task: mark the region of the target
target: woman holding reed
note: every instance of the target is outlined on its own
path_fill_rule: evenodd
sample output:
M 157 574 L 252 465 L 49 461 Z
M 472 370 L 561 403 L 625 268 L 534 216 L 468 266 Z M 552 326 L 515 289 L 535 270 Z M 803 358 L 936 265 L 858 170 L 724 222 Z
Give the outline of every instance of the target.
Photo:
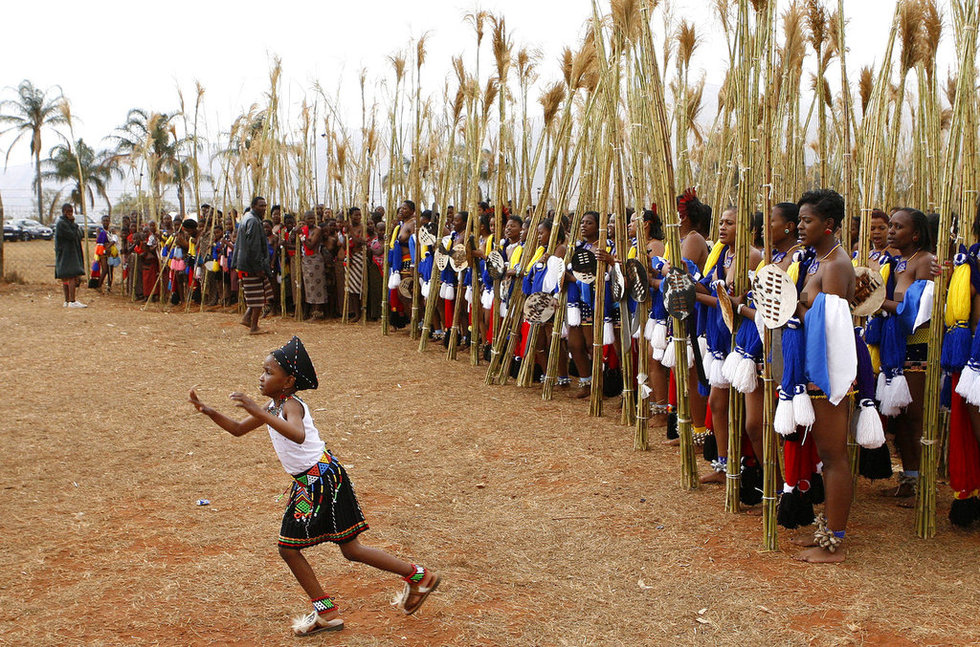
M 934 257 L 928 221 L 924 212 L 909 208 L 901 208 L 890 217 L 887 237 L 888 245 L 897 251 L 897 255 L 887 258 L 886 298 L 881 308 L 885 313 L 880 346 L 881 370 L 876 395 L 884 415 L 895 418 L 892 427 L 903 468 L 897 487 L 884 493 L 890 496 L 905 498 L 913 496 L 918 478 L 923 415 L 922 405 L 925 385 L 925 373 L 928 357 L 929 328 L 926 324 L 931 316 Z
M 565 222 L 556 223 L 550 217 L 539 224 L 537 230 L 537 249 L 529 261 L 528 269 L 523 278 L 522 290 L 527 295 L 543 292 L 556 295 L 561 286 L 561 278 L 566 248 Z M 529 335 L 535 326 L 525 321 L 520 348 L 525 349 L 523 361 L 535 361 L 543 374 L 547 371 L 547 341 L 552 336 L 552 322 L 541 325 L 541 334 Z M 547 252 L 553 226 L 560 227 L 556 233 L 556 245 L 553 255 Z M 567 375 L 567 360 L 559 360 L 559 374 Z M 534 336 L 535 346 L 531 348 L 529 336 Z M 553 258 L 557 259 L 557 263 L 549 260 Z
M 840 194 L 828 189 L 805 192 L 798 203 L 800 210 L 800 241 L 810 252 L 799 268 L 803 279 L 796 313 L 805 333 L 805 392 L 799 395 L 806 397 L 812 406 L 814 421 L 809 433 L 813 435 L 823 467 L 825 491 L 825 520 L 821 519 L 813 539 L 796 540 L 795 544 L 808 547 L 796 557 L 799 561 L 824 563 L 844 561 L 842 546 L 852 497 L 852 483 L 847 446 L 851 387 L 857 372 L 857 361 L 849 303 L 854 299 L 856 278 L 849 255 L 835 235 L 844 218 L 844 202 Z
M 589 397 L 591 390 L 592 347 L 595 303 L 595 294 L 594 285 L 577 280 L 571 273 L 565 273 L 568 286 L 568 310 L 571 315 L 566 319 L 568 326 L 568 347 L 579 376 L 580 391 L 574 397 L 582 399 Z M 609 265 L 616 262 L 609 251 L 609 241 L 604 245 L 599 245 L 599 213 L 595 211 L 587 211 L 582 216 L 580 225 L 579 240 L 575 243 L 576 247 L 590 251 L 595 255 L 597 260 Z
M 653 267 L 661 265 L 666 250 L 662 223 L 655 210 L 644 210 L 642 214 L 633 214 L 629 224 L 629 235 L 634 243 L 629 255 L 639 256 L 637 230 L 641 222 L 645 231 L 646 249 L 645 267 L 650 271 Z M 659 361 L 662 357 L 663 350 L 661 348 L 659 357 L 655 354 L 651 355 L 656 361 L 649 363 L 652 396 L 650 425 L 655 428 L 666 425 L 669 408 L 668 400 L 669 392 L 669 372 Z M 658 290 L 651 290 L 649 316 L 645 331 L 645 338 L 652 342 L 648 352 L 653 351 L 652 334 L 658 323 L 664 327 L 667 317 L 663 302 L 663 294 Z
M 731 469 L 740 469 L 740 466 L 728 467 L 727 462 L 729 427 L 729 398 L 732 376 L 722 368 L 738 358 L 738 351 L 731 350 L 732 334 L 723 320 L 717 294 L 721 291 L 731 292 L 735 283 L 733 271 L 735 251 L 736 209 L 730 208 L 724 211 L 719 221 L 719 239 L 704 266 L 704 277 L 699 285 L 698 302 L 709 309 L 705 315 L 705 333 L 709 354 L 705 358 L 705 369 L 711 387 L 707 402 L 712 414 L 712 427 L 717 443 L 718 457 L 712 463 L 713 471 L 701 477 L 701 483 L 724 483 L 726 473 Z M 762 455 L 762 390 L 753 387 L 745 393 L 745 430 L 758 457 Z M 753 247 L 750 251 L 748 267 L 755 268 L 761 261 L 761 253 Z M 748 319 L 749 326 L 754 329 L 754 323 Z

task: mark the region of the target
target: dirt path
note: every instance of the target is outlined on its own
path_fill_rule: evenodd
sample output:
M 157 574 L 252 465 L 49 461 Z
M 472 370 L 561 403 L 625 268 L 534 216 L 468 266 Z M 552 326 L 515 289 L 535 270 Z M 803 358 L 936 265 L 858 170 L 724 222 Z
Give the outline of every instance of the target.
M 0 286 L 0 372 L 6 393 L 0 405 L 0 542 L 0 644 L 296 645 L 287 622 L 309 604 L 274 549 L 282 503 L 275 500 L 288 484 L 263 429 L 237 440 L 196 415 L 185 401 L 187 387 L 197 384 L 203 398 L 230 413 L 225 394 L 238 389 L 257 395 L 258 368 L 265 353 L 295 333 L 301 335 L 319 371 L 320 389 L 307 397 L 321 434 L 349 471 L 371 528 L 362 539 L 443 571 L 445 583 L 419 614 L 408 619 L 388 605 L 400 581 L 360 565 L 350 564 L 329 544 L 307 551 L 329 593 L 335 595 L 349 627 L 342 634 L 307 640 L 308 644 L 361 646 L 733 644 L 840 645 L 976 644 L 976 611 L 980 606 L 980 532 L 954 532 L 940 509 L 939 536 L 930 542 L 914 538 L 912 511 L 895 508 L 863 482 L 848 531 L 848 563 L 832 568 L 793 563 L 786 535 L 777 554 L 760 553 L 761 519 L 724 513 L 722 490 L 679 491 L 677 450 L 656 443 L 649 453 L 632 452 L 632 431 L 620 426 L 611 400 L 605 419 L 588 419 L 586 405 L 562 392 L 546 404 L 537 389 L 482 386 L 483 369 L 445 361 L 439 346 L 420 356 L 403 332 L 384 339 L 376 328 L 272 320 L 273 335 L 247 337 L 233 314 L 141 312 L 126 301 L 82 291 L 89 310 L 66 311 L 55 288 L 36 286 Z

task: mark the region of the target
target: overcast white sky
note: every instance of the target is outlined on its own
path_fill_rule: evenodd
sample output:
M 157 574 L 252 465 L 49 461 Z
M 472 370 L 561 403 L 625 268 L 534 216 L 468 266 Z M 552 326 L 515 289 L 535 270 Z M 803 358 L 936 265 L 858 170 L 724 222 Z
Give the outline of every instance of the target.
M 338 1 L 173 0 L 163 3 L 106 0 L 5 2 L 2 10 L 4 29 L 0 44 L 0 83 L 6 98 L 25 77 L 41 87 L 59 85 L 70 100 L 77 120 L 76 133 L 98 149 L 102 138 L 124 121 L 127 111 L 134 106 L 164 112 L 177 110 L 177 85 L 184 89 L 185 101 L 192 102 L 195 79 L 206 88 L 204 103 L 208 130 L 226 129 L 235 115 L 260 98 L 268 85 L 269 62 L 274 53 L 282 58 L 285 99 L 298 103 L 317 80 L 330 95 L 340 90 L 338 100 L 350 116 L 351 126 L 359 127 L 360 109 L 357 75 L 366 66 L 373 87 L 378 79 L 392 77 L 386 57 L 428 30 L 430 37 L 422 87 L 439 96 L 453 56 L 464 52 L 469 66 L 475 58 L 475 36 L 462 15 L 478 6 L 504 16 L 517 49 L 525 43 L 540 49 L 544 57 L 538 71 L 543 82 L 559 79 L 557 60 L 563 47 L 576 44 L 591 13 L 591 0 L 482 0 L 478 5 L 475 0 L 380 0 Z M 845 0 L 849 68 L 853 79 L 859 67 L 877 61 L 884 51 L 894 0 Z M 726 54 L 711 0 L 665 0 L 660 4 L 672 6 L 675 17 L 695 21 L 704 40 L 691 66 L 705 70 L 709 85 L 720 82 Z M 30 162 L 27 140 L 10 152 L 10 167 Z M 951 55 L 947 31 L 940 63 L 943 78 Z M 490 71 L 489 36 L 484 42 L 482 70 Z M 44 135 L 45 154 L 58 140 L 53 133 Z M 0 151 L 5 153 L 11 138 L 0 138 Z M 10 177 L 4 185 L 5 199 L 11 194 Z M 789 0 L 779 0 L 780 11 Z

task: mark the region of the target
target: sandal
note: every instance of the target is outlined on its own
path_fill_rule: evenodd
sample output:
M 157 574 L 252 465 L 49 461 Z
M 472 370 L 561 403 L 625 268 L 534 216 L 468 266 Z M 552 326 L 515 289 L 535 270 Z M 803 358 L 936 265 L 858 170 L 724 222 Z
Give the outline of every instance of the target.
M 423 567 L 412 564 L 416 571 L 413 575 L 403 578 L 406 584 L 402 592 L 396 599 L 396 605 L 407 615 L 412 615 L 420 608 L 430 594 L 435 591 L 441 581 L 441 576 L 437 574 L 433 574 L 433 579 L 429 587 L 424 587 L 420 585 L 427 574 L 431 574 Z M 408 605 L 408 600 L 413 595 L 419 596 L 415 604 L 410 607 Z M 417 585 L 417 587 L 413 592 L 412 587 Z
M 304 637 L 327 631 L 341 631 L 344 627 L 344 622 L 340 617 L 329 620 L 323 619 L 317 611 L 312 611 L 309 615 L 299 617 L 293 620 L 292 628 L 294 635 L 298 637 Z

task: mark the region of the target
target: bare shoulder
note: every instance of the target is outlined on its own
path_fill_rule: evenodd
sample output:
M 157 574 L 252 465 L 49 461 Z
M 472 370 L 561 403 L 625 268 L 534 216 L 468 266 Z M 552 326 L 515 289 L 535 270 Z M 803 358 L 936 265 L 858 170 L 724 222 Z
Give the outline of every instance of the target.
M 287 419 L 295 417 L 302 418 L 304 415 L 304 409 L 300 401 L 291 397 L 283 403 L 282 411 Z

